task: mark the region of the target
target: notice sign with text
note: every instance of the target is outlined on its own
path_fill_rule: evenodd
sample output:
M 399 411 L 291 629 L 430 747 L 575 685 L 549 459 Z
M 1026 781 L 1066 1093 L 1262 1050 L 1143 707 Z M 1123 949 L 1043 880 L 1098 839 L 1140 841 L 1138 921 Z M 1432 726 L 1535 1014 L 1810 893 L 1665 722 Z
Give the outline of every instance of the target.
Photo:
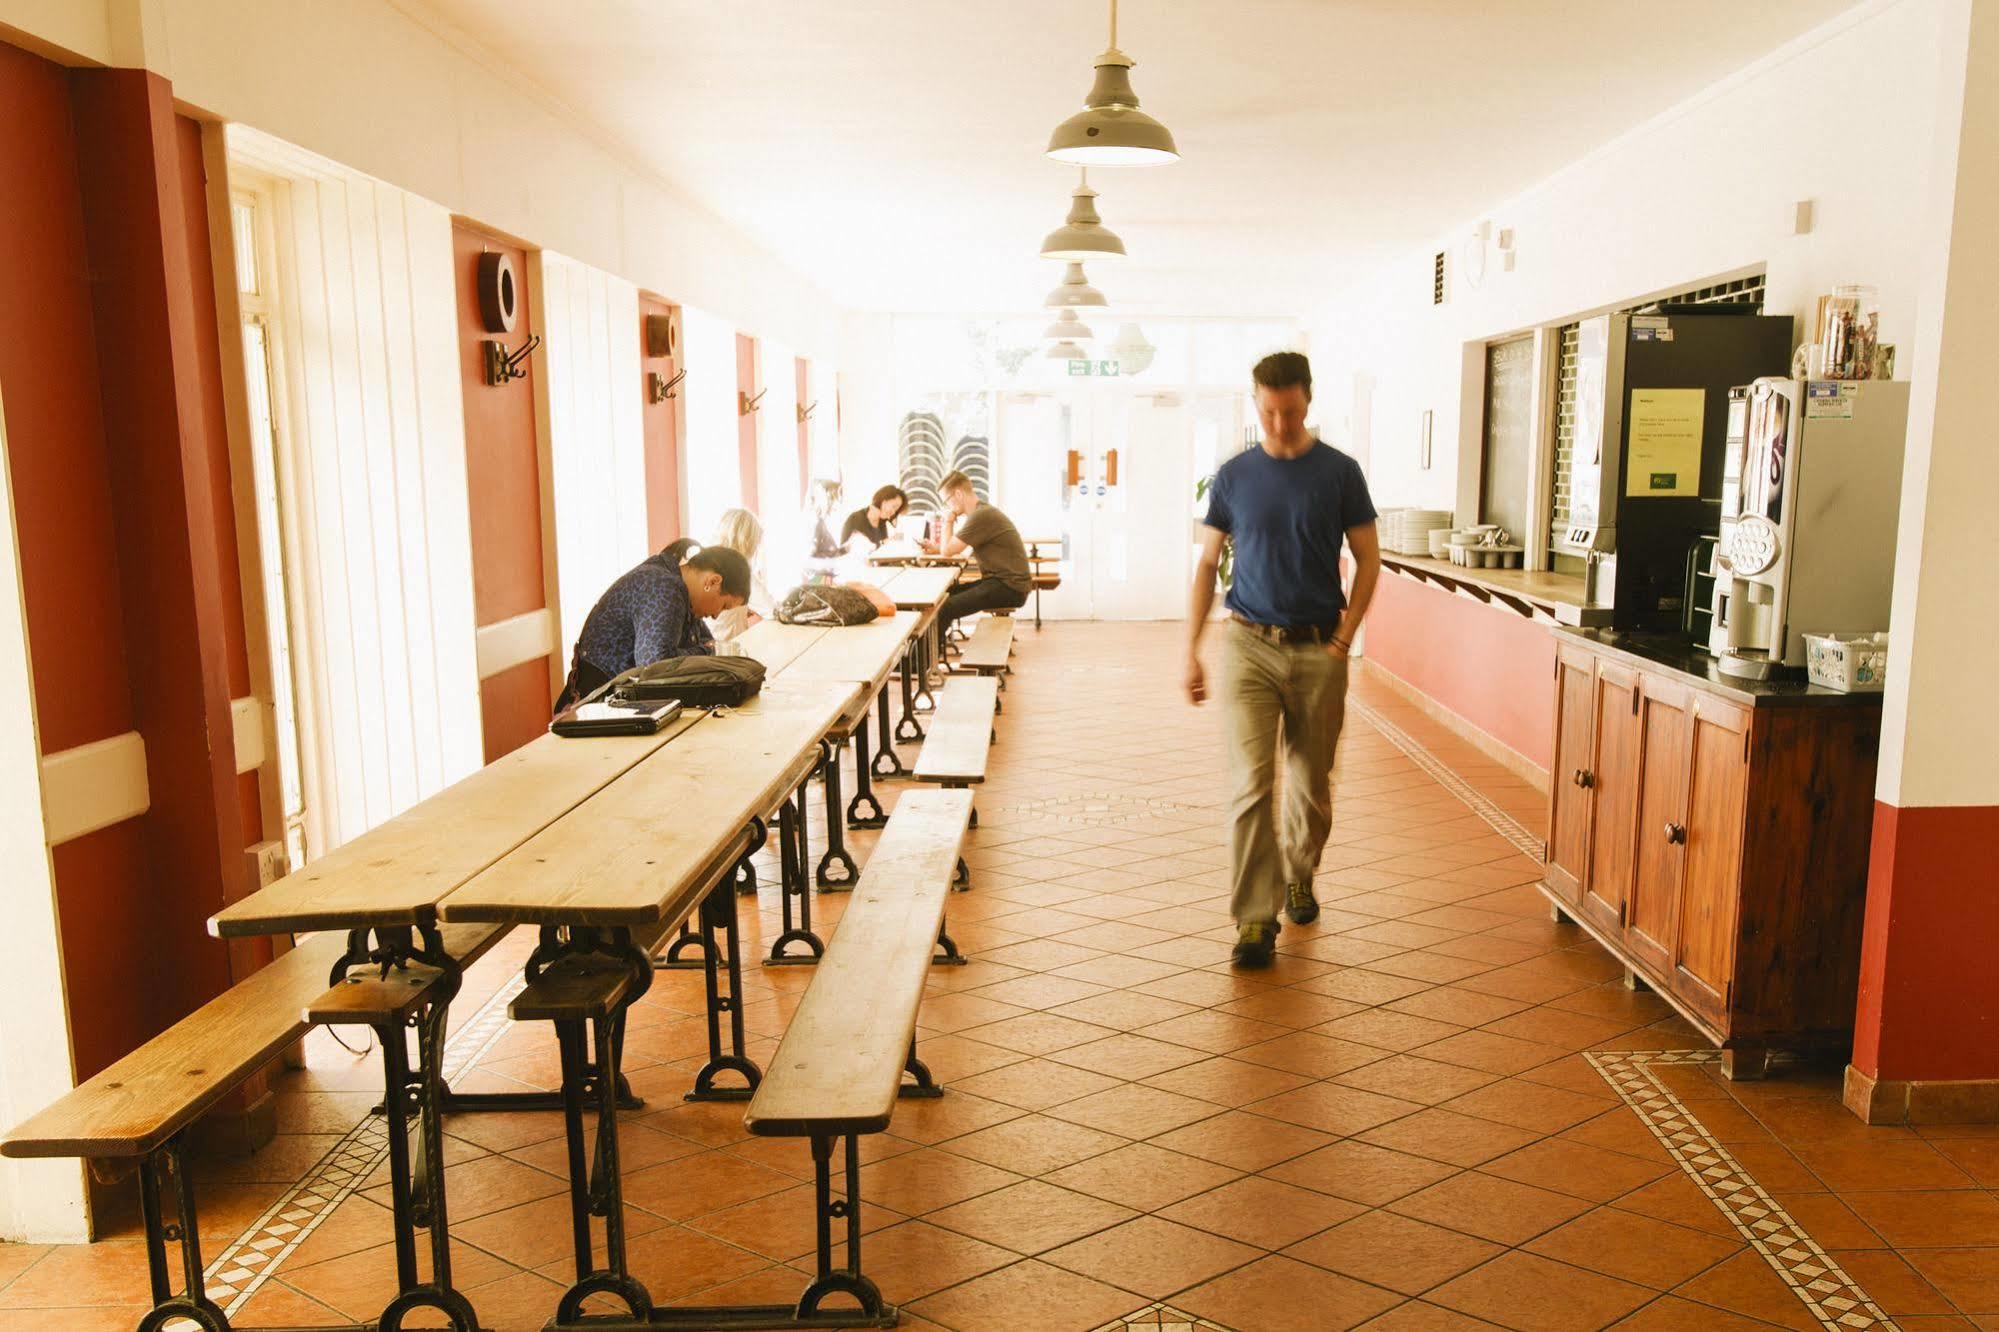
M 1629 497 L 1697 496 L 1699 492 L 1706 390 L 1696 389 L 1632 389 L 1628 408 L 1625 495 Z

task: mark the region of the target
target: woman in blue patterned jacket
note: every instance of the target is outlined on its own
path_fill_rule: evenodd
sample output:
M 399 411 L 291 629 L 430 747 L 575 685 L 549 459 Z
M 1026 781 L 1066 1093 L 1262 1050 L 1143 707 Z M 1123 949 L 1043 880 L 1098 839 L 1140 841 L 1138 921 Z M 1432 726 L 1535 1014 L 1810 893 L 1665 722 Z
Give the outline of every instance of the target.
M 683 537 L 618 578 L 602 596 L 586 618 L 574 650 L 568 680 L 555 708 L 558 714 L 624 672 L 670 657 L 713 654 L 714 641 L 703 619 L 744 604 L 752 587 L 749 562 L 739 553 L 722 547 L 702 547 Z

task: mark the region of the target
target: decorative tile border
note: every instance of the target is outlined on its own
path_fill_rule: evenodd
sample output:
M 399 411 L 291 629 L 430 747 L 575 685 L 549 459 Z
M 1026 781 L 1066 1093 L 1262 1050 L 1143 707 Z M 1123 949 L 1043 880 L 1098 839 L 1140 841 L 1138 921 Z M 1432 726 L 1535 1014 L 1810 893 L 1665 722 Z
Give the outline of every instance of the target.
M 1173 1308 L 1163 1303 L 1154 1303 L 1096 1328 L 1091 1332 L 1124 1332 L 1142 1329 L 1146 1332 L 1235 1332 L 1223 1325 Z
M 1750 1245 L 1759 1252 L 1825 1329 L 1874 1329 L 1891 1332 L 1897 1327 L 1860 1287 L 1749 1174 L 1653 1071 L 1658 1066 L 1718 1063 L 1716 1050 L 1641 1052 L 1585 1052 L 1585 1056 Z
M 332 1147 L 299 1182 L 280 1197 L 244 1234 L 223 1249 L 206 1270 L 207 1295 L 234 1317 L 287 1257 L 373 1174 L 387 1158 L 389 1143 L 385 1118 L 369 1112 Z M 525 978 L 516 973 L 446 1043 L 444 1073 L 447 1081 L 473 1068 L 510 1025 L 506 1007 L 525 986 Z
M 1112 826 L 1143 817 L 1168 816 L 1207 817 L 1213 812 L 1158 797 L 1136 797 L 1116 792 L 1091 792 L 1008 804 L 1001 812 L 1033 814 L 1061 822 L 1090 826 Z

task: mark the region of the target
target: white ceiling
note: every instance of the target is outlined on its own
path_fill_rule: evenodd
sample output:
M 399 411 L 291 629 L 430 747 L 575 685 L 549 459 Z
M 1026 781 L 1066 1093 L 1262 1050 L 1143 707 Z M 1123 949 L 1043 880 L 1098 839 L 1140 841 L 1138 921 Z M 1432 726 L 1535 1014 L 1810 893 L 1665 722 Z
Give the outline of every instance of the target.
M 1119 38 L 1144 107 L 1173 130 L 1184 160 L 1171 166 L 1093 172 L 1105 222 L 1123 237 L 1133 258 L 1091 272 L 1114 300 L 1147 312 L 1298 315 L 1318 303 L 1342 269 L 1423 243 L 1849 7 L 1849 0 L 1123 0 Z M 1040 237 L 1061 222 L 1076 173 L 1041 156 L 1050 129 L 1080 106 L 1107 34 L 1102 0 L 419 0 L 855 310 L 999 311 L 1035 307 L 1060 270 L 1036 258 Z

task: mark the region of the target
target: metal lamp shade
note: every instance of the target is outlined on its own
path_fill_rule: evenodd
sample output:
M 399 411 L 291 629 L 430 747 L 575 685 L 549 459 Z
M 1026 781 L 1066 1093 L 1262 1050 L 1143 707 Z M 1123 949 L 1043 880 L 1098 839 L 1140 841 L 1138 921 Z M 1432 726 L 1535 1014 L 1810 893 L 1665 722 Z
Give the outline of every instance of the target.
M 1073 342 L 1064 341 L 1053 344 L 1044 354 L 1047 359 L 1070 360 L 1089 360 L 1087 350 Z
M 1094 335 L 1092 330 L 1078 319 L 1074 311 L 1069 309 L 1063 309 L 1057 321 L 1045 328 L 1042 337 L 1062 341 L 1093 341 Z
M 1067 307 L 1105 308 L 1110 304 L 1104 294 L 1088 282 L 1081 263 L 1068 263 L 1062 282 L 1047 294 L 1043 308 L 1056 309 Z
M 1160 165 L 1179 160 L 1173 137 L 1163 124 L 1138 109 L 1139 101 L 1129 82 L 1130 58 L 1114 48 L 1099 56 L 1094 84 L 1083 111 L 1062 122 L 1052 134 L 1046 154 L 1053 159 L 1088 166 L 1131 166 Z
M 1095 259 L 1122 258 L 1126 255 L 1124 244 L 1118 236 L 1103 225 L 1094 205 L 1098 193 L 1084 184 L 1075 191 L 1065 225 L 1048 234 L 1042 243 L 1040 254 L 1045 259 L 1079 262 Z

